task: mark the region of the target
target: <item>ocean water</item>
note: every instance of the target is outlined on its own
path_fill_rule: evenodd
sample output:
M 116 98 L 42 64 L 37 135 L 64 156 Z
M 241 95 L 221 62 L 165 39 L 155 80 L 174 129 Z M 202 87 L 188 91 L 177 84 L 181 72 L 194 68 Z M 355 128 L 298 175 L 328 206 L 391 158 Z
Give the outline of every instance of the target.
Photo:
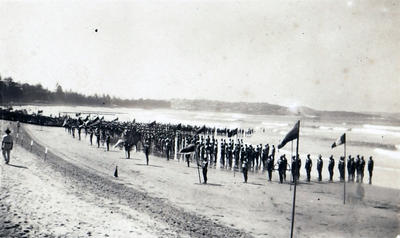
M 335 168 L 335 180 L 339 174 L 337 167 L 339 157 L 344 154 L 344 145 L 331 149 L 331 144 L 345 132 L 347 138 L 346 155 L 363 155 L 367 163 L 369 156 L 373 156 L 375 164 L 373 183 L 380 186 L 400 189 L 400 123 L 383 118 L 374 119 L 366 118 L 339 118 L 322 120 L 311 117 L 260 115 L 250 115 L 238 113 L 229 113 L 160 109 L 106 108 L 102 107 L 64 106 L 23 106 L 30 112 L 36 112 L 41 109 L 45 115 L 62 115 L 67 114 L 74 116 L 76 112 L 88 113 L 93 116 L 102 115 L 109 121 L 118 117 L 120 121 L 131 121 L 135 119 L 139 122 L 150 122 L 154 121 L 166 123 L 179 123 L 193 125 L 225 128 L 253 128 L 256 132 L 250 137 L 240 137 L 245 143 L 278 145 L 297 120 L 301 121 L 300 129 L 299 152 L 303 160 L 302 171 L 304 175 L 304 160 L 307 154 L 311 154 L 313 161 L 313 172 L 316 173 L 316 159 L 320 153 L 324 159 L 324 173 L 327 178 L 328 156 L 333 155 L 336 161 Z M 278 152 L 277 156 L 285 153 L 288 159 L 295 149 L 295 143 L 289 143 Z M 368 173 L 366 167 L 364 182 L 368 181 Z

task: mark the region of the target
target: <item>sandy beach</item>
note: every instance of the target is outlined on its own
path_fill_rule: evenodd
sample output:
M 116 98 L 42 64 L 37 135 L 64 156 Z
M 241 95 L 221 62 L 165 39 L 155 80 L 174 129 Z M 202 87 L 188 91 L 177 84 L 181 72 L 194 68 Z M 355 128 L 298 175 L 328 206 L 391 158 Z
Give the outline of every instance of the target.
M 89 236 L 100 237 L 289 237 L 293 194 L 293 187 L 288 184 L 278 184 L 276 171 L 273 182 L 267 182 L 266 175 L 261 172 L 249 174 L 249 183 L 244 185 L 241 173 L 209 169 L 209 185 L 199 184 L 197 170 L 193 163 L 189 169 L 184 162 L 150 156 L 150 165 L 146 167 L 144 154 L 132 152 L 132 159 L 125 159 L 124 152 L 117 149 L 107 152 L 102 148 L 90 146 L 88 139 L 83 136 L 82 140 L 74 139 L 61 128 L 42 127 L 24 124 L 17 143 L 12 151 L 11 166 L 1 163 L 0 228 L 0 236 L 11 237 L 85 237 Z M 314 182 L 308 183 L 301 182 L 297 187 L 295 237 L 396 237 L 399 233 L 400 209 L 399 204 L 400 190 L 365 184 L 347 184 L 347 205 L 343 205 L 343 183 Z M 14 122 L 11 126 L 8 121 L 1 121 L 2 132 L 8 125 L 14 133 Z M 113 178 L 115 166 L 118 166 L 119 178 Z M 47 146 L 49 152 L 45 158 L 44 150 Z M 32 139 L 34 143 L 31 151 L 29 146 Z

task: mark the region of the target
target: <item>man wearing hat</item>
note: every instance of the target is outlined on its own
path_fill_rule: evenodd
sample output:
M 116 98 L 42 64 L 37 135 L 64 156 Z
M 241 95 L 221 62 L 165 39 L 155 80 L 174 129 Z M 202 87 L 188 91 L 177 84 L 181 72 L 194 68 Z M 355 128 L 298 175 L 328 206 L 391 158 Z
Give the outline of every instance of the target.
M 12 150 L 13 146 L 13 139 L 11 135 L 10 134 L 11 132 L 8 127 L 5 132 L 7 134 L 3 136 L 2 141 L 2 151 L 4 159 L 6 164 L 9 164 L 10 158 L 10 151 Z

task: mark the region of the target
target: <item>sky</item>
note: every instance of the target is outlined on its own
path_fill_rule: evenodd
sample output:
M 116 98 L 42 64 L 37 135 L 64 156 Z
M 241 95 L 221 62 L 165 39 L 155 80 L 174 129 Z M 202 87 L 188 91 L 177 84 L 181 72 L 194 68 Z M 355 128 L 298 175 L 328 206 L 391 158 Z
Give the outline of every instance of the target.
M 380 0 L 328 0 L 310 0 L 306 1 L 286 0 L 181 0 L 93 1 L 0 1 L 0 76 L 11 77 L 16 81 L 33 84 L 39 83 L 53 91 L 58 83 L 65 89 L 87 94 L 108 94 L 124 98 L 142 98 L 163 99 L 180 98 L 230 101 L 265 102 L 288 106 L 302 105 L 322 110 L 400 112 L 400 2 Z

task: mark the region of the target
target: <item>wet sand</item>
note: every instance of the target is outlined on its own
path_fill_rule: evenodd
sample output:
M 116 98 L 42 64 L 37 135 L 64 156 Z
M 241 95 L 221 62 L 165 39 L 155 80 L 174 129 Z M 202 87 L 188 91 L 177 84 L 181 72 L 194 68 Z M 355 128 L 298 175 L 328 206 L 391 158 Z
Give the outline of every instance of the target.
M 88 232 L 94 236 L 127 237 L 149 236 L 234 237 L 252 236 L 259 237 L 288 237 L 290 233 L 290 226 L 293 192 L 291 185 L 276 183 L 278 173 L 274 173 L 274 182 L 267 182 L 264 173 L 249 173 L 249 183 L 244 185 L 242 174 L 213 169 L 209 169 L 209 185 L 199 185 L 197 170 L 193 163 L 189 169 L 185 163 L 175 160 L 167 162 L 164 158 L 150 157 L 150 166 L 146 166 L 143 153 L 132 152 L 130 160 L 125 159 L 124 151 L 116 150 L 106 152 L 104 148 L 91 147 L 83 135 L 83 141 L 75 140 L 61 128 L 50 128 L 27 125 L 22 125 L 26 132 L 23 150 L 19 143 L 13 151 L 11 164 L 15 163 L 27 167 L 27 169 L 2 165 L 2 190 L 7 192 L 1 195 L 1 219 L 8 219 L 7 227 L 22 224 L 15 228 L 0 227 L 2 233 L 12 230 L 17 234 L 32 226 L 27 235 L 46 234 L 53 236 L 88 236 Z M 297 188 L 295 237 L 394 237 L 399 233 L 399 203 L 400 191 L 366 184 L 347 184 L 348 195 L 346 205 L 343 205 L 343 184 L 338 182 L 332 183 L 301 183 Z M 35 142 L 31 154 L 29 146 L 28 134 Z M 112 177 L 117 164 L 119 169 L 119 178 Z M 44 147 L 48 147 L 50 153 L 44 161 Z M 33 200 L 38 200 L 41 206 L 30 205 Z M 47 222 L 37 222 L 43 219 Z

